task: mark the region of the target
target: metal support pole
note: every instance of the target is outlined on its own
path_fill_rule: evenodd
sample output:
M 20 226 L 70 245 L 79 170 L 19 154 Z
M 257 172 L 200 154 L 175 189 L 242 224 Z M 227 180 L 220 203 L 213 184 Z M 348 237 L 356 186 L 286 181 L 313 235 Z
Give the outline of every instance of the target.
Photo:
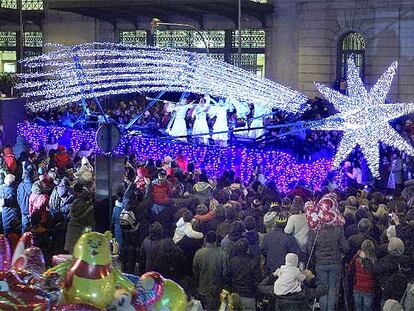
M 17 6 L 19 13 L 19 60 L 22 60 L 24 57 L 24 32 L 23 13 L 23 6 L 22 1 L 24 0 L 18 0 L 17 2 Z M 23 65 L 21 62 L 19 65 L 19 72 L 22 73 L 23 71 Z
M 238 0 L 238 67 L 240 68 L 242 63 L 241 59 L 242 55 L 242 38 L 241 29 L 242 31 L 241 22 L 241 0 Z

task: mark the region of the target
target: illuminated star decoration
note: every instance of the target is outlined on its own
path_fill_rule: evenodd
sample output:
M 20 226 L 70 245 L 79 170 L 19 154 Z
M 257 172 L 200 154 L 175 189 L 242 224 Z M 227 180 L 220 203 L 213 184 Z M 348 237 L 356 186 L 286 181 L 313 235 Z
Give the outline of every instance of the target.
M 333 167 L 338 167 L 358 144 L 367 162 L 372 175 L 376 178 L 380 178 L 379 169 L 380 156 L 379 153 L 379 143 L 381 142 L 393 147 L 412 156 L 414 155 L 414 150 L 412 146 L 400 136 L 398 132 L 389 124 L 389 121 L 410 113 L 414 112 L 414 103 L 401 103 L 385 104 L 386 97 L 389 92 L 392 81 L 397 69 L 398 63 L 394 61 L 369 92 L 365 88 L 359 74 L 358 70 L 352 57 L 348 58 L 348 75 L 347 84 L 348 96 L 342 94 L 316 82 L 315 84 L 320 93 L 324 95 L 326 99 L 332 103 L 339 113 L 325 119 L 324 125 L 316 127 L 317 129 L 328 130 L 336 130 L 343 131 L 343 136 L 334 159 Z

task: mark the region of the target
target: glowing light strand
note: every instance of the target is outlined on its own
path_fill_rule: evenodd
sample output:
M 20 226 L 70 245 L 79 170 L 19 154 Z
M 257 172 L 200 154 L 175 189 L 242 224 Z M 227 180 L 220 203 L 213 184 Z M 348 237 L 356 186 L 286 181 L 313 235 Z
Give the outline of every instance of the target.
M 203 55 L 184 51 L 164 48 L 146 47 L 139 47 L 119 44 L 95 43 L 90 43 L 72 47 L 52 46 L 58 50 L 38 56 L 23 61 L 24 67 L 40 71 L 20 74 L 21 82 L 18 87 L 29 100 L 28 106 L 34 110 L 39 110 L 57 107 L 79 100 L 81 89 L 72 68 L 73 64 L 69 56 L 75 52 L 80 58 L 80 63 L 84 69 L 88 80 L 100 96 L 112 94 L 125 94 L 129 88 L 131 92 L 154 92 L 160 90 L 163 86 L 165 91 L 183 91 L 220 97 L 232 97 L 239 100 L 295 113 L 302 111 L 307 98 L 298 92 L 266 79 L 262 78 L 226 63 L 209 58 Z

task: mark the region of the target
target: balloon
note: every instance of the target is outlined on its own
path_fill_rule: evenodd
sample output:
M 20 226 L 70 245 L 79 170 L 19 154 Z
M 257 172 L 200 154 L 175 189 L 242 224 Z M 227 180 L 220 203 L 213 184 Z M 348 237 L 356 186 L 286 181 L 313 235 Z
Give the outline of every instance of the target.
M 135 284 L 137 284 L 139 282 L 140 278 L 138 276 L 131 274 L 123 273 L 124 276 L 130 281 Z
M 138 293 L 138 296 L 140 296 L 140 290 L 145 296 L 145 300 L 144 305 L 150 305 L 159 300 L 163 294 L 164 290 L 165 280 L 159 273 L 155 272 L 148 272 L 142 275 L 140 279 L 140 283 L 137 289 Z M 139 298 L 137 301 L 138 305 L 140 303 Z
M 338 226 L 343 225 L 345 221 L 338 208 L 338 204 L 334 193 L 328 193 L 321 198 L 318 202 L 312 202 L 310 201 L 305 204 L 305 212 L 309 227 L 313 230 L 317 229 L 323 224 L 334 226 Z
M 134 284 L 124 277 L 117 267 L 112 266 L 112 261 L 109 242 L 107 236 L 103 234 L 95 232 L 85 232 L 79 239 L 75 245 L 72 259 L 61 264 L 49 270 L 46 274 L 49 275 L 54 271 L 63 276 L 63 283 L 62 290 L 65 303 L 82 303 L 89 304 L 102 309 L 107 307 L 113 300 L 116 288 L 124 289 L 131 294 L 135 291 Z
M 25 271 L 18 272 L 10 270 L 6 272 L 0 272 L 0 310 L 47 310 L 48 300 L 43 296 L 43 292 L 37 288 L 26 283 L 25 277 L 31 274 Z
M 22 270 L 24 269 L 29 271 L 40 275 L 46 270 L 45 261 L 43 254 L 40 248 L 36 247 L 30 247 L 25 249 L 22 255 L 18 257 L 14 264 L 13 268 L 16 270 Z
M 102 309 L 95 307 L 91 305 L 85 304 L 61 304 L 59 305 L 54 307 L 50 310 L 57 311 L 98 311 Z
M 160 300 L 155 303 L 155 310 L 158 311 L 170 310 L 173 311 L 185 311 L 187 304 L 187 297 L 183 289 L 177 284 L 171 280 L 167 279 L 164 282 L 164 292 Z
M 12 259 L 12 265 L 14 266 L 15 263 L 18 258 L 20 258 L 20 256 L 23 256 L 24 250 L 32 246 L 33 246 L 33 234 L 30 232 L 25 232 L 21 237 L 18 242 L 14 251 Z
M 60 254 L 58 255 L 54 255 L 52 258 L 52 263 L 53 265 L 57 265 L 67 260 L 72 258 L 73 257 L 72 255 L 64 254 Z
M 9 243 L 7 239 L 4 235 L 0 235 L 0 271 L 6 271 L 10 269 L 11 263 L 11 252 Z
M 138 305 L 134 304 L 132 300 L 131 295 L 124 290 L 117 290 L 113 301 L 111 305 L 108 309 L 109 310 L 124 311 L 146 311 L 146 307 L 143 305 Z

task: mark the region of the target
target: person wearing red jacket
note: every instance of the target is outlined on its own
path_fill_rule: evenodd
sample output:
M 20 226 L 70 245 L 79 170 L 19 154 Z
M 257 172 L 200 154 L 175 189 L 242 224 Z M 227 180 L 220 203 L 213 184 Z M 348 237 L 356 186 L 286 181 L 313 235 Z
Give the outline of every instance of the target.
M 4 150 L 4 155 L 3 159 L 6 166 L 8 170 L 11 174 L 15 171 L 17 167 L 17 163 L 16 158 L 11 147 L 5 147 Z
M 350 262 L 348 269 L 350 273 L 353 284 L 353 294 L 355 306 L 355 310 L 358 311 L 372 310 L 375 288 L 375 278 L 365 267 L 362 259 L 366 258 L 373 263 L 376 261 L 375 251 L 375 247 L 372 241 L 367 238 L 362 244 L 360 249 Z
M 153 208 L 152 207 L 153 212 L 157 214 L 161 212 L 164 208 L 170 201 L 173 193 L 172 188 L 170 184 L 167 179 L 166 173 L 162 170 L 158 175 L 158 179 L 157 179 L 153 181 L 152 190 Z
M 71 164 L 71 160 L 70 157 L 66 151 L 65 147 L 61 145 L 61 146 L 58 147 L 58 152 L 55 157 L 55 162 L 57 167 L 66 169 L 70 168 Z

